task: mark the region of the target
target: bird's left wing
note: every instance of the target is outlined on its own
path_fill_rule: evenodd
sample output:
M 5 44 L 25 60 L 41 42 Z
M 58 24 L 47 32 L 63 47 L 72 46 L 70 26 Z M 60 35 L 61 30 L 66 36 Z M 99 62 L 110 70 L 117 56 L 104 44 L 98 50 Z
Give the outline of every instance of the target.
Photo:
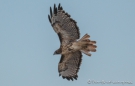
M 77 74 L 80 67 L 80 66 L 82 59 L 82 53 L 80 51 L 76 51 L 76 52 L 68 54 L 66 54 L 62 55 L 58 66 L 58 70 L 60 77 L 62 74 L 62 77 L 68 79 L 66 80 L 71 80 L 76 79 L 77 80 L 78 75 Z
M 60 3 L 58 7 L 54 6 L 56 5 L 54 4 L 53 12 L 51 6 L 50 8 L 50 15 L 48 15 L 48 18 L 54 30 L 58 35 L 61 43 L 62 45 L 66 44 L 65 45 L 70 42 L 72 41 L 76 41 L 74 40 L 79 39 L 80 35 L 79 29 L 76 23 L 76 21 L 69 17 L 71 16 L 63 10 L 62 6 L 60 6 Z

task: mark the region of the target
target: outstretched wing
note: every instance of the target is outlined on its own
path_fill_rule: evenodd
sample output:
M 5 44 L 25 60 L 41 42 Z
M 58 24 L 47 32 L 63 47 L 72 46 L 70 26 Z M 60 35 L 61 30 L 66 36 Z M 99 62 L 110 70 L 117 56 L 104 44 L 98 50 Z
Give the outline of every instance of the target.
M 71 16 L 63 10 L 62 6 L 60 6 L 60 3 L 57 8 L 54 3 L 54 8 L 52 13 L 52 9 L 50 6 L 50 15 L 48 15 L 48 18 L 54 30 L 58 35 L 61 43 L 62 45 L 65 44 L 66 44 L 77 39 L 79 39 L 80 36 L 79 29 L 77 26 L 76 21 L 69 17 Z
M 61 76 L 65 79 L 66 78 L 68 80 L 72 80 L 72 82 L 74 78 L 75 79 L 77 80 L 78 75 L 77 75 L 82 59 L 82 53 L 80 51 L 76 51 L 76 52 L 64 55 L 62 55 L 58 66 L 58 71 L 60 76 L 63 75 Z

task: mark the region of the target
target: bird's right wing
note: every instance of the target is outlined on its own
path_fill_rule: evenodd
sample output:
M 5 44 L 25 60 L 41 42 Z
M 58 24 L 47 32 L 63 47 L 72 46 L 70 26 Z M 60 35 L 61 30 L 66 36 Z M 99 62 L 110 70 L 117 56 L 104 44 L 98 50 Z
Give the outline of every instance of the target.
M 60 77 L 62 74 L 63 79 L 66 78 L 67 80 L 71 80 L 76 79 L 77 80 L 78 75 L 77 74 L 80 67 L 80 66 L 82 59 L 82 53 L 80 51 L 76 51 L 76 52 L 68 54 L 66 54 L 62 55 L 58 66 L 58 70 Z

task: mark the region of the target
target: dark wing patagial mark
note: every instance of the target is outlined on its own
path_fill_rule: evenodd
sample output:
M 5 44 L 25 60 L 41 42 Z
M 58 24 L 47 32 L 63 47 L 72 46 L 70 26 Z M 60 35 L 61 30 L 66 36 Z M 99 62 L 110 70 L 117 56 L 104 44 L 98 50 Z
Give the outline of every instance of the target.
M 62 40 L 61 33 L 58 33 L 58 38 L 59 36 L 60 43 L 62 43 Z

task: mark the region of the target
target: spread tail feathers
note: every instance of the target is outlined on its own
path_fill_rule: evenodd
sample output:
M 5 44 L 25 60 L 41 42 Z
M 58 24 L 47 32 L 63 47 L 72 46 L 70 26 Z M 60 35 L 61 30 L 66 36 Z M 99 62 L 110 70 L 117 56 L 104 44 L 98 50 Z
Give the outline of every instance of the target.
M 90 52 L 96 52 L 97 45 L 96 47 L 95 43 L 96 45 L 96 41 L 91 41 L 89 38 L 91 37 L 87 34 L 86 34 L 78 41 L 79 43 L 82 47 L 81 52 L 82 52 L 87 55 L 90 56 L 92 55 L 88 52 L 92 51 Z

